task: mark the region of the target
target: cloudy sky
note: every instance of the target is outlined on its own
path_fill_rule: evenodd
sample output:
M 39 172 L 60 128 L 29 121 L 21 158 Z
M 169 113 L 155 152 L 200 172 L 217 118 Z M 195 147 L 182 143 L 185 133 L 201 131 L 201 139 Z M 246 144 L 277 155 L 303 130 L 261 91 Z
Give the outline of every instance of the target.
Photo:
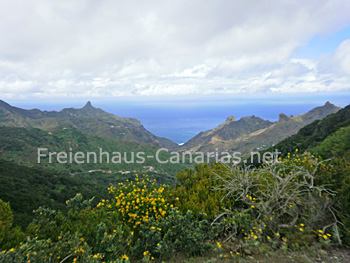
M 221 0 L 210 1 L 186 0 L 167 1 L 69 0 L 52 1 L 44 0 L 0 0 L 0 99 L 107 98 L 128 96 L 143 97 L 160 96 L 169 97 L 197 95 L 271 94 L 326 93 L 350 93 L 350 6 L 347 0 L 320 0 L 316 1 L 294 0 L 245 1 Z

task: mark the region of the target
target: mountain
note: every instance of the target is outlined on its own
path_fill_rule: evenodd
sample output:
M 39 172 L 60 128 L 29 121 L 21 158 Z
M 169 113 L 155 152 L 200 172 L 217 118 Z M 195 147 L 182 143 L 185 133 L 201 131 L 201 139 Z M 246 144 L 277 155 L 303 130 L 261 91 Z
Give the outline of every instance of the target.
M 111 138 L 115 140 L 133 142 L 137 142 L 154 144 L 158 146 L 170 149 L 178 148 L 176 144 L 165 138 L 158 137 L 145 129 L 137 119 L 131 118 L 119 117 L 106 112 L 101 109 L 93 107 L 90 101 L 86 103 L 86 105 L 80 109 L 72 108 L 65 108 L 58 112 L 56 111 L 43 111 L 36 109 L 26 110 L 12 106 L 5 102 L 0 100 L 0 125 L 12 127 L 30 127 L 37 128 L 49 131 L 56 127 L 71 126 L 94 135 Z
M 244 117 L 237 121 L 233 116 L 229 116 L 224 123 L 213 129 L 208 131 L 202 132 L 197 135 L 184 144 L 181 148 L 182 149 L 193 152 L 200 151 L 209 151 L 214 148 L 218 148 L 217 145 L 221 150 L 228 143 L 233 140 L 239 139 L 246 135 L 250 134 L 259 130 L 264 129 L 272 125 L 273 123 L 269 121 L 253 116 Z
M 350 105 L 332 114 L 331 114 L 320 120 L 317 120 L 299 130 L 298 133 L 283 140 L 274 146 L 265 151 L 273 151 L 276 149 L 285 156 L 289 153 L 294 152 L 297 148 L 299 152 L 310 151 L 319 155 L 325 158 L 329 158 L 335 156 L 340 156 L 350 151 Z
M 275 122 L 266 121 L 254 116 L 244 117 L 237 121 L 231 116 L 222 124 L 216 128 L 199 134 L 179 148 L 183 151 L 197 152 L 195 151 L 208 152 L 219 151 L 240 152 L 244 155 L 252 151 L 260 150 L 268 147 L 298 132 L 304 126 L 316 120 L 321 119 L 330 114 L 337 112 L 340 108 L 328 102 L 323 106 L 317 107 L 308 112 L 307 113 L 295 116 L 288 116 L 282 113 L 279 116 L 279 120 Z

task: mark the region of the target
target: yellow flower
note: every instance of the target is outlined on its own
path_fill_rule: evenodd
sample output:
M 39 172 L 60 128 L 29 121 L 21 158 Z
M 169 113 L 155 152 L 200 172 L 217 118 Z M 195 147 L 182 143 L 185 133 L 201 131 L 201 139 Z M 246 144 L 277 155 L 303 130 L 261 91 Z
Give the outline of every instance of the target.
M 223 246 L 219 243 L 221 242 L 217 242 L 217 246 L 220 248 Z
M 303 228 L 299 228 L 299 229 L 302 233 L 303 229 Z
M 323 235 L 323 238 L 326 239 L 329 237 L 327 235 Z
M 250 207 L 255 208 L 255 206 L 253 205 Z
M 120 258 L 125 259 L 129 259 L 127 255 L 125 254 Z

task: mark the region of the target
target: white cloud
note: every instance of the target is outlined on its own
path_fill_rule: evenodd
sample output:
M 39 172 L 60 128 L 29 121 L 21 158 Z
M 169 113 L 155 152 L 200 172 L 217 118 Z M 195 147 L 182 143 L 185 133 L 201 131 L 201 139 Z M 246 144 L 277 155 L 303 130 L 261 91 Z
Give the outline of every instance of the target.
M 292 52 L 316 34 L 329 34 L 350 24 L 350 7 L 345 0 L 300 1 L 231 1 L 227 0 L 209 1 L 192 0 L 166 1 L 122 1 L 108 0 L 46 1 L 42 0 L 24 1 L 17 0 L 9 1 L 0 0 L 1 7 L 0 40 L 0 90 L 3 97 L 13 97 L 20 93 L 22 97 L 89 97 L 178 95 L 197 94 L 226 94 L 268 92 L 317 92 L 332 88 L 332 91 L 349 91 L 350 53 L 349 41 L 344 41 L 338 48 L 335 53 L 318 61 L 291 59 Z M 338 69 L 333 71 L 325 70 L 326 66 Z
M 333 58 L 335 63 L 334 64 L 338 65 L 338 70 L 345 74 L 350 75 L 350 39 L 346 39 L 348 40 L 343 41 L 336 50 L 334 55 Z

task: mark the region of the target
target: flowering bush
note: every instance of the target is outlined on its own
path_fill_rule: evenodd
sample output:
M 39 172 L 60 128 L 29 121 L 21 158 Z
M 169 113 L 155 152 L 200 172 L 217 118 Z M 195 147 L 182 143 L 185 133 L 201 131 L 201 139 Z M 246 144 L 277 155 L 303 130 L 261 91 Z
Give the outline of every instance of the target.
M 141 179 L 136 175 L 135 181 L 125 183 L 119 183 L 119 187 L 115 187 L 111 186 L 108 190 L 112 194 L 113 198 L 110 200 L 102 200 L 96 207 L 104 207 L 104 209 L 115 216 L 118 220 L 132 229 L 137 230 L 142 223 L 147 222 L 151 217 L 158 221 L 165 217 L 174 206 L 168 199 L 166 193 L 169 187 L 165 185 L 158 186 L 155 182 L 151 182 L 147 176 Z
M 174 205 L 179 202 L 179 198 L 175 198 L 170 190 L 170 186 L 162 185 L 158 186 L 155 181 L 151 181 L 147 176 L 140 178 L 137 174 L 135 180 L 130 182 L 122 183 L 115 187 L 110 187 L 109 190 L 112 196 L 111 200 L 103 200 L 97 205 L 97 209 L 105 211 L 109 217 L 128 227 L 125 231 L 129 234 L 130 239 L 124 254 L 128 257 L 135 258 L 143 258 L 145 262 L 151 260 L 157 257 L 161 257 L 165 258 L 171 256 L 174 252 L 181 251 L 190 254 L 202 254 L 209 245 L 206 242 L 210 234 L 210 226 L 208 221 L 202 221 L 195 218 L 191 212 L 187 212 L 184 217 Z

